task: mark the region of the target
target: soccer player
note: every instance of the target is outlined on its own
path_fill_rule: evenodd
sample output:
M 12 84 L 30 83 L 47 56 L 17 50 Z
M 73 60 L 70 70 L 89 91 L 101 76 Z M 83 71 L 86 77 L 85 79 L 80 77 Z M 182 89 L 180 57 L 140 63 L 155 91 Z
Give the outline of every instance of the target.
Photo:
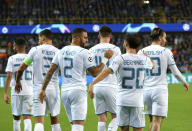
M 58 70 L 55 72 L 50 82 L 46 91 L 46 100 L 41 103 L 38 98 L 38 93 L 39 95 L 42 86 L 45 75 L 47 72 L 50 66 L 52 60 L 55 55 L 59 50 L 55 47 L 52 45 L 52 41 L 53 35 L 51 31 L 47 29 L 44 30 L 39 33 L 39 46 L 33 47 L 29 52 L 27 57 L 22 64 L 18 70 L 16 81 L 17 83 L 15 88 L 18 93 L 22 88 L 20 84 L 20 80 L 24 70 L 32 63 L 33 63 L 34 77 L 33 92 L 34 90 L 33 107 L 33 111 L 35 119 L 35 126 L 34 131 L 43 131 L 44 129 L 43 122 L 44 124 L 44 115 L 46 115 L 49 108 L 52 128 L 52 131 L 59 131 L 61 130 L 59 122 L 60 106 L 60 91 L 58 81 Z
M 71 45 L 67 46 L 66 46 L 58 53 L 57 53 L 52 62 L 52 64 L 49 70 L 46 75 L 39 98 L 42 102 L 45 97 L 45 91 L 46 87 L 50 80 L 52 76 L 52 75 L 58 67 L 60 68 L 62 77 L 62 83 L 61 96 L 68 118 L 72 125 L 72 131 L 83 131 L 84 120 L 86 119 L 87 109 L 87 95 L 86 88 L 87 90 L 86 83 L 86 71 L 88 71 L 91 75 L 96 76 L 97 76 L 100 71 L 102 70 L 108 59 L 104 59 L 101 64 L 94 68 L 94 64 L 92 55 L 88 50 L 84 48 L 84 46 L 88 41 L 87 31 L 82 28 L 77 28 L 73 30 L 72 35 L 72 41 Z M 113 51 L 110 50 L 104 54 L 108 58 L 109 58 L 113 55 Z
M 9 57 L 6 69 L 7 74 L 5 88 L 4 99 L 7 104 L 9 104 L 10 102 L 10 98 L 8 94 L 8 91 L 11 83 L 12 90 L 11 91 L 11 104 L 13 117 L 14 118 L 13 123 L 13 130 L 16 131 L 20 131 L 20 123 L 21 115 L 23 115 L 24 119 L 24 131 L 32 131 L 31 117 L 32 113 L 32 106 L 33 92 L 32 85 L 33 87 L 32 76 L 32 66 L 29 66 L 25 71 L 23 76 L 21 80 L 21 84 L 22 84 L 23 89 L 18 95 L 15 91 L 15 87 L 16 75 L 18 69 L 20 65 L 24 60 L 27 56 L 26 51 L 25 53 L 26 43 L 23 39 L 17 39 L 14 43 L 14 50 L 18 53 L 14 55 L 10 57 Z
M 188 90 L 189 85 L 183 78 L 175 63 L 172 52 L 167 48 L 164 47 L 166 42 L 166 33 L 160 28 L 156 28 L 152 30 L 151 34 L 152 44 L 149 46 L 142 49 L 139 53 L 139 54 L 143 52 L 143 51 L 151 57 L 155 63 L 155 68 L 151 70 L 147 70 L 145 79 L 144 80 L 144 102 L 146 109 L 146 114 L 149 115 L 150 121 L 150 131 L 160 131 L 160 128 L 163 118 L 167 117 L 168 105 L 168 84 L 166 78 L 167 67 L 169 67 L 171 71 L 178 79 L 184 83 L 185 89 Z
M 98 116 L 98 131 L 106 131 L 107 113 L 108 112 L 112 113 L 111 114 L 112 119 L 108 127 L 108 131 L 116 131 L 118 127 L 117 125 L 116 118 L 116 99 L 117 83 L 117 79 L 115 75 L 116 74 L 112 74 L 110 75 L 102 81 L 98 83 L 94 86 L 94 90 L 95 96 L 93 99 L 94 103 L 95 112 Z M 112 38 L 112 31 L 109 27 L 105 26 L 102 26 L 99 31 L 99 35 L 98 36 L 100 40 L 100 43 L 91 48 L 90 50 L 94 56 L 95 60 L 95 65 L 97 65 L 101 63 L 101 62 L 104 57 L 104 53 L 103 52 L 109 49 L 113 50 L 114 51 L 114 55 L 113 56 L 107 63 L 104 69 L 106 69 L 112 61 L 116 56 L 121 55 L 121 51 L 120 51 L 119 47 L 116 46 L 109 43 L 111 38 Z
M 129 126 L 133 127 L 133 131 L 142 131 L 144 126 L 145 126 L 144 107 L 143 98 L 143 83 L 145 67 L 150 69 L 153 67 L 153 63 L 151 59 L 148 57 L 144 55 L 139 55 L 137 54 L 137 50 L 140 45 L 140 40 L 137 36 L 133 35 L 126 35 L 124 42 L 124 46 L 126 49 L 126 54 L 121 55 L 116 57 L 113 61 L 111 65 L 96 77 L 89 87 L 89 93 L 91 98 L 93 98 L 94 97 L 93 86 L 104 79 L 109 75 L 114 72 L 118 77 L 118 81 L 119 87 L 118 85 L 117 100 L 117 115 L 118 125 L 120 126 L 122 131 L 129 131 Z

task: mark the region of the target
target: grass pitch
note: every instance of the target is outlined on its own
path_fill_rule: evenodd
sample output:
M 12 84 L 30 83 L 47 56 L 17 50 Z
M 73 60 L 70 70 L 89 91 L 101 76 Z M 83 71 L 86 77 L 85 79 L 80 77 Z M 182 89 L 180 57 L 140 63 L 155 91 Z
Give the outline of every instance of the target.
M 173 85 L 169 85 L 169 101 L 168 114 L 168 118 L 164 119 L 161 129 L 163 131 L 192 131 L 192 91 L 191 89 L 187 92 L 186 93 L 182 85 L 176 84 L 171 84 Z M 0 89 L 0 131 L 12 131 L 13 129 L 13 120 L 11 112 L 11 105 L 5 104 L 3 96 L 4 90 L 5 89 Z M 97 118 L 95 114 L 94 113 L 93 103 L 91 99 L 89 97 L 88 102 L 88 110 L 87 117 L 84 128 L 84 131 L 97 131 Z M 62 131 L 70 131 L 71 127 L 64 110 L 63 104 L 61 104 L 61 109 L 60 120 Z M 44 125 L 45 131 L 51 131 L 49 116 L 48 116 L 46 117 L 45 118 L 45 123 Z M 146 126 L 143 131 L 148 131 L 148 126 L 149 124 L 148 117 L 146 117 Z M 23 131 L 23 120 L 21 123 L 21 128 Z M 32 117 L 32 123 L 34 129 L 34 120 Z M 190 87 L 192 86 L 192 84 L 191 83 Z M 110 115 L 107 116 L 110 117 Z M 120 130 L 121 129 L 117 130 L 120 131 Z

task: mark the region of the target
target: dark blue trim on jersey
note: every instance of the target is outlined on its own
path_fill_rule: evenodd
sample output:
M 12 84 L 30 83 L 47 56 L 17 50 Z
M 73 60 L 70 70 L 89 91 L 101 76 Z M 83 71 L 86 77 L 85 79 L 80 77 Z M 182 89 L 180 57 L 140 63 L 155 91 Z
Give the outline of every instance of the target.
M 79 53 L 83 51 L 84 50 L 86 49 L 83 49 L 79 51 Z
M 142 127 L 136 127 L 128 125 L 122 126 L 118 124 L 119 127 L 127 127 L 140 128 L 144 128 L 146 126 Z
M 124 61 L 125 61 L 123 57 L 121 56 L 123 55 L 120 55 L 123 60 Z
M 174 64 L 169 64 L 171 65 L 167 65 L 169 66 L 176 65 Z
M 114 72 L 112 68 L 108 67 L 110 69 L 111 69 L 113 75 Z
M 21 114 L 24 116 L 33 116 L 33 114 Z
M 161 117 L 166 118 L 167 116 L 156 115 L 148 114 L 144 114 L 146 115 L 158 117 Z
M 14 66 L 20 66 L 20 64 L 14 64 Z
M 87 69 L 95 67 L 96 66 L 91 66 L 87 68 Z
M 55 63 L 50 63 L 56 65 L 57 66 L 59 66 Z
M 109 113 L 117 115 L 115 114 L 117 113 L 113 113 L 109 111 L 106 111 L 102 113 L 95 113 L 96 115 L 100 115 L 108 112 Z

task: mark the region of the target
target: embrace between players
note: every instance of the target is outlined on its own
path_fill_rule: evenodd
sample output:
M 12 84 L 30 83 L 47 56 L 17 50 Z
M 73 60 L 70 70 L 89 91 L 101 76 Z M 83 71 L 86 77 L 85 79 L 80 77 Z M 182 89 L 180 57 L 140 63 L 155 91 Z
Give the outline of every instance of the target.
M 27 55 L 24 53 L 26 45 L 24 40 L 19 40 L 15 41 L 14 46 L 17 53 L 9 58 L 6 70 L 7 74 L 6 84 L 4 98 L 8 104 L 10 100 L 8 93 L 8 89 L 12 78 L 12 90 L 11 98 L 12 112 L 14 119 L 13 125 L 14 131 L 20 131 L 20 115 L 24 116 L 25 131 L 31 131 L 32 129 L 30 118 L 32 114 L 35 118 L 35 124 L 34 131 L 44 131 L 44 117 L 50 110 L 50 115 L 52 131 L 62 131 L 59 123 L 60 105 L 60 90 L 58 84 L 58 74 L 60 70 L 62 78 L 61 97 L 68 118 L 71 123 L 71 131 L 83 131 L 85 121 L 87 113 L 87 97 L 86 74 L 96 77 L 93 82 L 89 85 L 89 93 L 94 103 L 95 113 L 98 117 L 98 126 L 93 128 L 93 130 L 106 131 L 107 111 L 111 114 L 112 119 L 108 126 L 107 131 L 116 131 L 119 125 L 122 131 L 129 131 L 129 127 L 133 127 L 133 131 L 142 131 L 145 126 L 144 103 L 145 105 L 145 114 L 149 115 L 150 121 L 149 131 L 160 131 L 160 126 L 164 117 L 167 117 L 168 105 L 168 84 L 166 78 L 167 67 L 169 67 L 175 76 L 184 83 L 186 90 L 188 90 L 189 84 L 183 78 L 176 65 L 171 51 L 164 47 L 166 40 L 166 34 L 161 28 L 155 28 L 151 33 L 152 44 L 138 51 L 142 41 L 135 35 L 125 35 L 124 46 L 126 53 L 121 55 L 119 47 L 109 43 L 112 37 L 112 30 L 106 26 L 102 26 L 99 31 L 99 35 L 100 43 L 96 45 L 88 50 L 84 48 L 85 44 L 89 41 L 86 30 L 79 28 L 74 29 L 72 33 L 72 40 L 71 45 L 66 46 L 59 50 L 52 45 L 53 33 L 49 30 L 43 30 L 39 35 L 39 45 L 31 49 Z

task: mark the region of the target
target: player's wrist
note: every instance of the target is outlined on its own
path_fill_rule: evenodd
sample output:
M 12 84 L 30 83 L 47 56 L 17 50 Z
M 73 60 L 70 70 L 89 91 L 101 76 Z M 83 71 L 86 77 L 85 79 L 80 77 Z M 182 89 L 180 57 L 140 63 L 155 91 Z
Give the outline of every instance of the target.
M 108 59 L 104 57 L 102 60 L 102 63 L 106 65 L 106 64 L 108 61 Z

